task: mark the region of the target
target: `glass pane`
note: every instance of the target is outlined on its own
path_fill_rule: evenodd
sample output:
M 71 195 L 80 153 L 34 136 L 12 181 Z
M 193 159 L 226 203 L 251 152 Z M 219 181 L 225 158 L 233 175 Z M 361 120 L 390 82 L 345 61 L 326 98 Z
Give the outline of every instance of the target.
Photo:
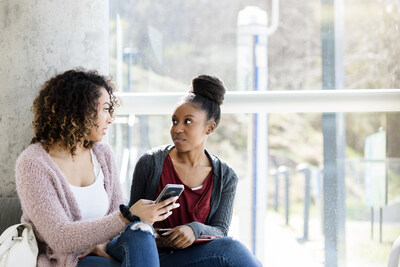
M 267 203 L 265 221 L 260 232 L 264 236 L 263 259 L 264 266 L 288 266 L 295 263 L 301 266 L 323 266 L 330 254 L 325 249 L 326 236 L 337 236 L 338 266 L 386 266 L 392 244 L 400 232 L 400 216 L 398 211 L 400 207 L 400 162 L 398 134 L 400 129 L 400 113 L 357 113 L 337 114 L 333 119 L 320 114 L 294 114 L 268 114 L 268 160 L 266 164 L 268 171 L 264 176 L 266 183 L 266 190 L 260 193 L 265 194 Z M 255 141 L 249 131 L 253 126 L 253 114 L 223 114 L 219 128 L 207 139 L 206 147 L 209 152 L 217 155 L 231 166 L 240 178 L 235 202 L 234 215 L 229 235 L 237 238 L 243 242 L 252 250 L 250 226 L 242 220 L 246 213 L 242 206 L 253 206 L 253 196 L 250 192 L 253 179 L 253 172 L 251 164 L 252 151 L 248 148 Z M 172 143 L 169 135 L 170 115 L 155 116 L 118 117 L 110 133 L 113 147 L 121 170 L 128 168 L 123 184 L 126 194 L 129 195 L 130 181 L 136 161 L 144 152 L 153 147 Z M 332 175 L 332 170 L 325 171 L 326 154 L 336 167 L 336 175 Z M 123 150 L 130 148 L 129 166 L 122 166 Z M 289 211 L 286 218 L 286 174 L 288 175 Z M 334 177 L 335 184 L 327 180 L 332 185 L 324 188 L 324 180 Z M 328 144 L 323 142 L 332 134 L 333 141 Z M 335 224 L 331 218 L 335 218 L 342 223 Z M 331 219 L 324 226 L 324 217 Z M 287 257 L 288 253 L 299 257 Z M 327 203 L 333 198 L 337 201 Z
M 273 25 L 275 1 L 180 0 L 174 1 L 127 0 L 123 1 L 110 1 L 110 71 L 117 81 L 120 91 L 141 92 L 186 92 L 193 77 L 203 73 L 217 75 L 223 80 L 229 91 L 240 90 L 280 90 L 363 89 L 398 88 L 400 76 L 399 30 L 400 4 L 398 0 L 334 1 L 317 0 L 305 1 L 286 0 L 278 2 L 279 22 L 276 30 L 266 37 L 265 29 Z M 240 178 L 232 223 L 229 235 L 235 236 L 254 251 L 253 235 L 265 240 L 261 254 L 264 266 L 386 266 L 391 245 L 400 232 L 400 180 L 399 113 L 295 114 L 268 114 L 268 123 L 264 130 L 268 143 L 263 151 L 269 156 L 265 163 L 265 185 L 258 192 L 253 184 L 254 174 L 254 122 L 262 115 L 246 114 L 239 110 L 237 115 L 224 114 L 219 127 L 207 142 L 207 148 L 232 166 Z M 148 116 L 118 116 L 111 133 L 111 140 L 121 172 L 121 183 L 128 197 L 130 181 L 136 161 L 148 148 L 171 142 L 169 135 L 170 115 Z M 251 39 L 241 42 L 238 26 L 239 13 L 249 6 L 257 6 L 266 19 L 266 25 Z M 254 207 L 254 191 L 266 198 L 266 221 L 253 233 L 254 225 L 243 219 Z M 305 229 L 306 178 L 309 170 L 309 194 L 308 233 Z M 286 176 L 288 180 L 289 216 L 286 216 Z M 335 17 L 328 13 L 335 9 Z M 384 159 L 375 156 L 383 153 Z M 327 2 L 335 2 L 335 8 Z M 386 144 L 382 145 L 382 135 Z
M 220 76 L 230 90 L 242 90 L 238 83 L 243 60 L 239 47 L 238 22 L 238 14 L 248 6 L 255 6 L 265 13 L 265 28 L 273 25 L 274 18 L 278 18 L 277 29 L 267 37 L 267 41 L 261 49 L 266 56 L 264 62 L 258 62 L 268 67 L 260 75 L 269 80 L 265 87 L 271 90 L 311 89 L 316 90 L 322 89 L 323 79 L 334 79 L 338 89 L 398 88 L 400 80 L 399 49 L 400 4 L 398 0 L 332 1 L 313 0 L 304 2 L 293 0 L 280 1 L 278 8 L 279 17 L 273 14 L 274 1 L 239 0 L 235 1 L 189 0 L 163 1 L 137 0 L 110 1 L 110 72 L 118 80 L 120 91 L 184 91 L 193 77 L 198 74 L 209 73 Z M 329 21 L 331 15 L 325 11 L 335 10 L 335 21 Z M 335 2 L 336 9 L 326 6 L 331 2 Z M 328 23 L 327 28 L 322 28 L 322 23 Z

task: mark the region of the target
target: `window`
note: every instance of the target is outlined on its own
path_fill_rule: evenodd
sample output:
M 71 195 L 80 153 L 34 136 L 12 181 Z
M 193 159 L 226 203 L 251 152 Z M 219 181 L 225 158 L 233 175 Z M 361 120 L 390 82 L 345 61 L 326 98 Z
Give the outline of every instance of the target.
M 383 265 L 387 262 L 391 244 L 400 233 L 400 219 L 397 211 L 400 205 L 399 162 L 399 93 L 396 89 L 400 83 L 398 35 L 400 6 L 398 1 L 337 1 L 330 10 L 328 1 L 233 1 L 167 1 L 110 1 L 110 69 L 118 84 L 122 105 L 113 128 L 110 142 L 114 148 L 121 171 L 121 182 L 128 197 L 131 176 L 137 159 L 149 148 L 171 142 L 169 136 L 170 113 L 176 100 L 188 90 L 192 78 L 203 73 L 218 75 L 230 91 L 222 108 L 224 113 L 220 125 L 207 142 L 208 151 L 219 156 L 235 169 L 240 179 L 230 234 L 240 239 L 269 266 L 283 266 L 291 260 L 303 260 L 307 266 L 349 266 Z M 265 170 L 264 178 L 257 177 L 261 188 L 254 188 L 253 150 L 255 116 L 259 120 L 266 112 L 265 125 L 260 133 L 267 145 L 262 151 L 267 157 L 261 169 Z M 257 34 L 248 34 L 252 29 L 238 30 L 238 14 L 249 6 L 258 6 L 250 9 L 266 19 L 265 26 L 256 26 Z M 305 195 L 307 167 L 310 171 L 309 214 L 305 216 Z M 375 144 L 374 136 L 384 132 L 386 145 L 372 145 L 372 153 L 365 144 Z M 289 176 L 288 196 L 289 212 L 287 217 L 285 206 L 286 196 L 285 175 Z M 384 147 L 385 158 L 377 159 L 372 157 Z M 304 219 L 308 216 L 307 240 L 305 236 Z M 385 166 L 383 172 L 375 163 L 383 160 Z M 339 223 L 328 223 L 326 218 L 337 219 Z M 335 20 L 329 21 L 331 11 L 335 11 Z M 288 253 L 296 255 L 300 257 L 287 257 Z M 272 238 L 278 233 L 281 240 Z M 246 26 L 245 18 L 239 26 Z M 378 228 L 382 217 L 382 231 Z M 373 216 L 374 227 L 370 227 Z M 276 190 L 276 176 L 279 182 Z

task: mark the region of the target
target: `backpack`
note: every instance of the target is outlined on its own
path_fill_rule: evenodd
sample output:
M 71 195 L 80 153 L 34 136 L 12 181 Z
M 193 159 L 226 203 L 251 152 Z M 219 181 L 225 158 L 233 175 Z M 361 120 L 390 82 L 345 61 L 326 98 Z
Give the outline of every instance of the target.
M 37 263 L 38 247 L 36 239 L 30 224 L 15 224 L 6 229 L 0 236 L 0 267 L 13 267 L 18 266 L 31 267 L 35 267 Z

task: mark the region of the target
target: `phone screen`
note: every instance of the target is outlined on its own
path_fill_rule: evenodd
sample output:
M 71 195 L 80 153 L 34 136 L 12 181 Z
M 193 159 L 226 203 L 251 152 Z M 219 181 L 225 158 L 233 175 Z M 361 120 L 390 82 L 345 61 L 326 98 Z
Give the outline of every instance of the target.
M 179 184 L 167 184 L 164 188 L 160 194 L 157 198 L 155 202 L 157 203 L 167 199 L 171 197 L 178 196 L 183 192 L 184 188 L 184 186 Z

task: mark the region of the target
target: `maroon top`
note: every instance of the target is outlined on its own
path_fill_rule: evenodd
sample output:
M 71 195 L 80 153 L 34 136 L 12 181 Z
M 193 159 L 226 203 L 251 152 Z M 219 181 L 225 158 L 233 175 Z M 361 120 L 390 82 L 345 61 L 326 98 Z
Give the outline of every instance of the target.
M 214 175 L 212 171 L 211 171 L 205 180 L 201 189 L 193 190 L 189 187 L 185 185 L 183 183 L 176 172 L 171 159 L 168 154 L 164 162 L 159 184 L 158 185 L 155 195 L 155 200 L 166 184 L 183 184 L 184 186 L 184 190 L 177 201 L 177 203 L 180 203 L 180 207 L 172 210 L 172 215 L 165 220 L 154 224 L 154 228 L 171 228 L 189 223 L 194 221 L 196 222 L 205 223 L 206 220 L 210 212 L 210 201 Z

